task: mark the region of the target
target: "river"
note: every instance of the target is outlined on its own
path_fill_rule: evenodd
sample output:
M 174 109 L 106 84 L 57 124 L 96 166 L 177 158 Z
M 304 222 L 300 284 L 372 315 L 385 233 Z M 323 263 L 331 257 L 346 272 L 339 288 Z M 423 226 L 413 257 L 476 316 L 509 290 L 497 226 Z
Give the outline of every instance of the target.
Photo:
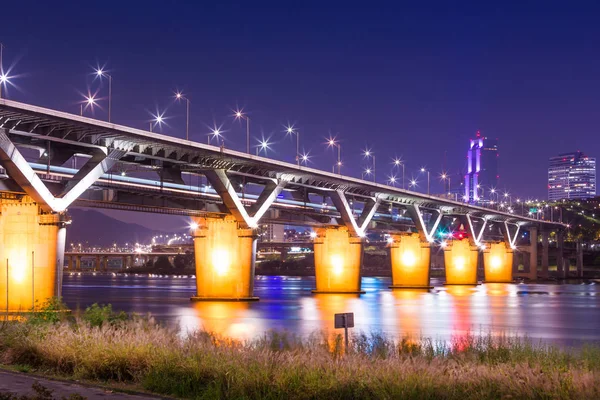
M 238 339 L 249 339 L 269 330 L 283 330 L 303 336 L 319 331 L 333 332 L 334 313 L 351 312 L 355 314 L 355 330 L 381 332 L 394 337 L 408 336 L 447 340 L 457 335 L 488 333 L 527 336 L 532 339 L 563 346 L 579 346 L 588 342 L 600 343 L 600 284 L 589 282 L 574 284 L 484 284 L 473 287 L 461 286 L 443 286 L 441 281 L 433 280 L 434 289 L 426 291 L 388 289 L 390 278 L 362 278 L 364 295 L 312 294 L 315 283 L 312 277 L 279 277 L 257 276 L 255 282 L 255 295 L 261 297 L 259 302 L 192 302 L 188 299 L 195 294 L 195 282 L 194 278 L 109 275 L 64 275 L 63 300 L 76 312 L 94 303 L 112 304 L 113 309 L 151 315 L 161 322 L 185 332 L 197 329 L 205 329 Z

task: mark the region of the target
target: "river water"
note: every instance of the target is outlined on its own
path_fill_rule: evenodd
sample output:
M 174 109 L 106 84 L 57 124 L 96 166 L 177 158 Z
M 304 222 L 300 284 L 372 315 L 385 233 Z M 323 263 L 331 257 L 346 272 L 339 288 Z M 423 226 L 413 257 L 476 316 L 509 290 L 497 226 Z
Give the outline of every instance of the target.
M 195 294 L 195 280 L 191 278 L 108 275 L 73 275 L 65 274 L 62 294 L 65 301 L 75 312 L 95 303 L 112 304 L 113 309 L 142 314 L 149 313 L 161 322 L 185 331 L 204 329 L 239 339 L 253 338 L 268 330 L 283 330 L 305 336 L 317 331 L 334 332 L 333 323 L 334 313 L 354 312 L 356 330 L 381 332 L 394 337 L 410 336 L 446 340 L 468 333 L 477 334 L 506 334 L 526 336 L 532 339 L 563 346 L 579 346 L 588 342 L 600 343 L 600 285 L 588 282 L 575 284 L 484 284 L 473 287 L 459 286 L 443 286 L 441 281 L 433 281 L 434 289 L 426 291 L 388 289 L 390 278 L 363 278 L 362 283 L 365 295 L 311 294 L 315 284 L 313 277 L 278 277 L 256 276 L 255 295 L 261 297 L 259 302 L 190 302 L 189 298 Z

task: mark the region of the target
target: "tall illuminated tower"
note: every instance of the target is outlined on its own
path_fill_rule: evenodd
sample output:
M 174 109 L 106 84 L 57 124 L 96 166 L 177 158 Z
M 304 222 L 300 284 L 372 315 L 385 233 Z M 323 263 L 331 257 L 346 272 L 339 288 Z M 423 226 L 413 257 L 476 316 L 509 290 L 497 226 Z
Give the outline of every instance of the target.
M 482 136 L 478 130 L 475 138 L 470 140 L 470 146 L 467 155 L 467 172 L 465 176 L 464 195 L 469 202 L 482 201 L 486 199 L 491 199 L 491 189 L 497 188 L 498 182 L 498 150 L 497 139 L 492 139 Z

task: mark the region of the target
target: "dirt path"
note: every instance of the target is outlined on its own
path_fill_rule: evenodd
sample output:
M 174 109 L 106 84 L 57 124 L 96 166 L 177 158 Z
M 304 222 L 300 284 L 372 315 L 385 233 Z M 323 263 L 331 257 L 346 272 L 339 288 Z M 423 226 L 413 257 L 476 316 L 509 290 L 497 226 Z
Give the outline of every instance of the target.
M 52 390 L 52 396 L 56 399 L 68 398 L 71 394 L 78 394 L 90 400 L 102 399 L 111 400 L 132 400 L 151 399 L 155 400 L 160 397 L 145 396 L 141 395 L 131 395 L 118 392 L 112 392 L 106 389 L 99 387 L 88 386 L 64 381 L 54 380 L 26 374 L 6 371 L 0 371 L 0 393 L 5 394 L 10 393 L 19 396 L 26 395 L 32 397 L 35 393 L 31 386 L 36 382 L 48 389 Z

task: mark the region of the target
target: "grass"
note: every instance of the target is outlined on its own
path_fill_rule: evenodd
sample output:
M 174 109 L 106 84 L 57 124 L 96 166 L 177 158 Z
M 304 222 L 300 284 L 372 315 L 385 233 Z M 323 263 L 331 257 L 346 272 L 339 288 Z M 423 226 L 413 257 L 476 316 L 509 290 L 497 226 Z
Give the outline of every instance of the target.
M 555 398 L 564 399 L 600 398 L 600 348 L 592 346 L 570 351 L 533 343 L 527 339 L 509 336 L 467 335 L 445 343 L 424 338 L 403 338 L 395 340 L 378 333 L 355 333 L 346 352 L 341 335 L 318 333 L 302 338 L 283 332 L 269 332 L 253 341 L 241 342 L 200 331 L 186 335 L 155 323 L 152 318 L 124 317 L 105 307 L 92 306 L 78 319 L 64 315 L 60 321 L 6 322 L 0 326 L 0 362 L 40 372 L 78 379 L 129 384 L 155 393 L 180 397 L 206 399 L 470 399 L 530 398 L 535 399 Z

